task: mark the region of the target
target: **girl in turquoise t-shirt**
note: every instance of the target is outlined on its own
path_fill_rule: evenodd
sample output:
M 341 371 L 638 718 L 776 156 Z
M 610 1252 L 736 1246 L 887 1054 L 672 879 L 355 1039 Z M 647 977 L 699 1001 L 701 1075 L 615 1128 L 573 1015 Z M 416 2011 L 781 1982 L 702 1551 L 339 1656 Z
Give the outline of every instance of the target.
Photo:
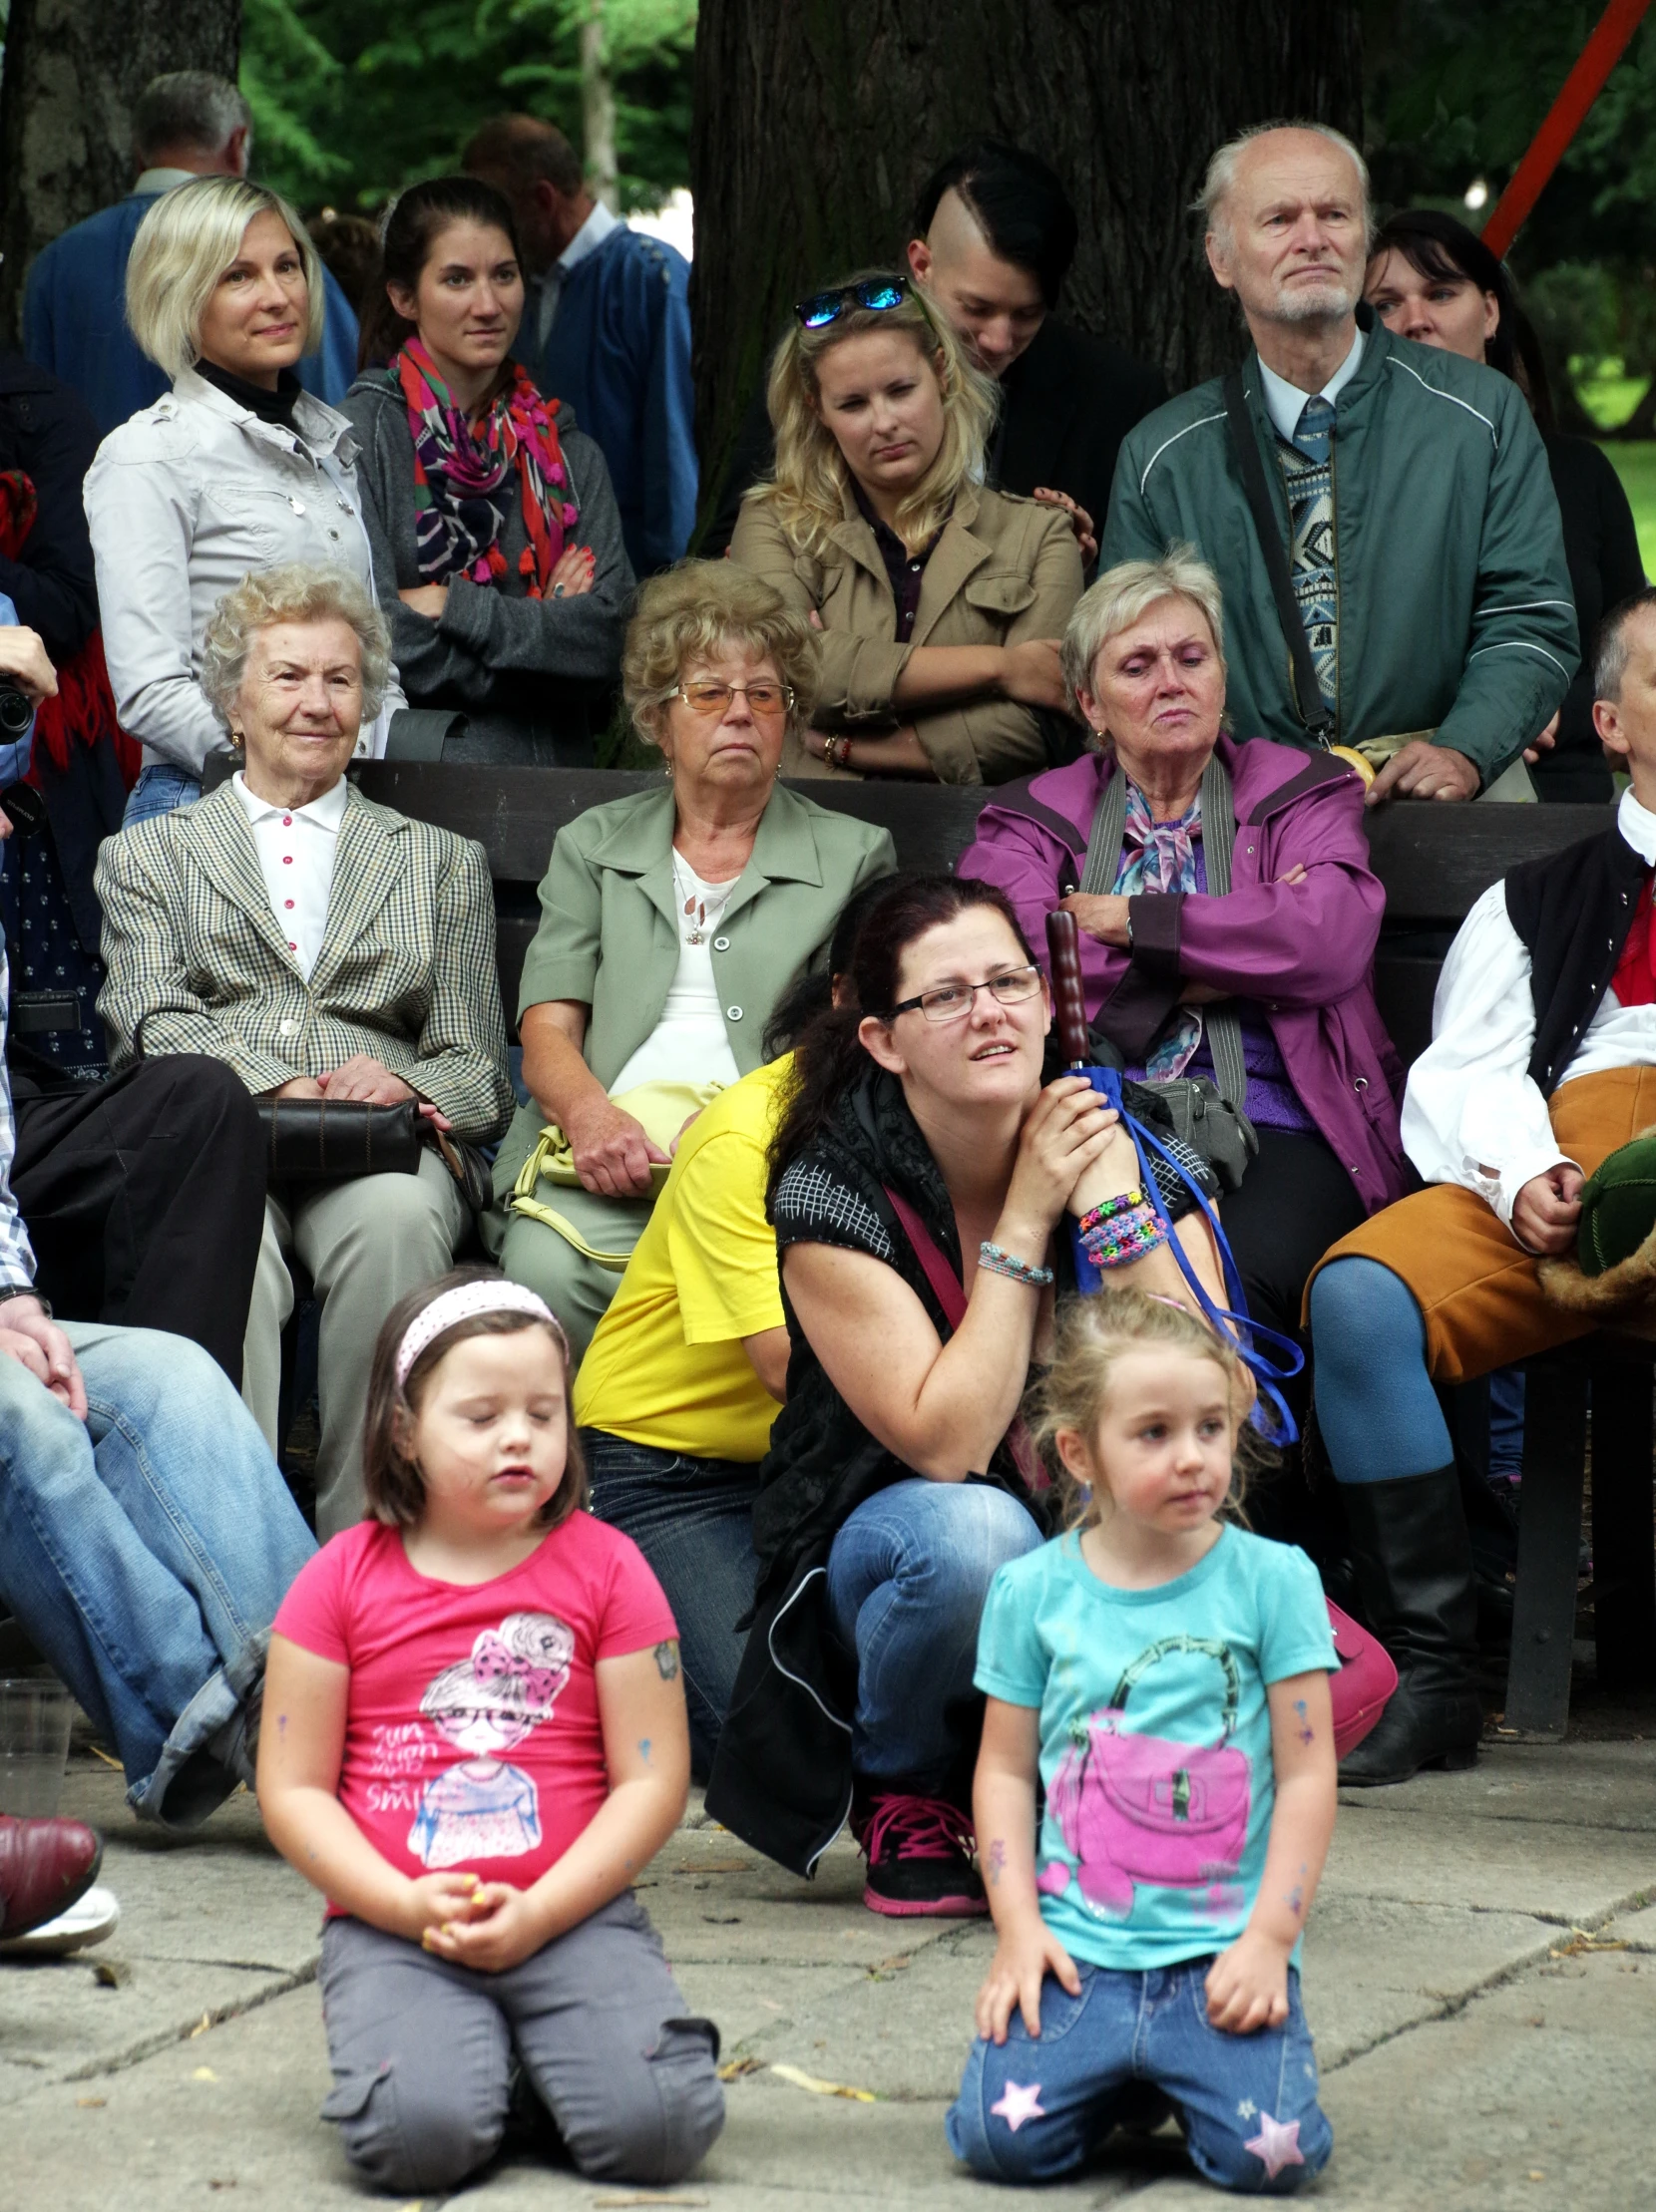
M 952 2148 L 981 2174 L 1001 2180 L 1047 2181 L 1078 2170 L 1118 2124 L 1152 2125 L 1171 2108 L 1200 2172 L 1223 2187 L 1286 2194 L 1324 2166 L 1332 2145 L 1298 1988 L 1299 1945 L 1334 1826 L 1336 1766 L 1328 1673 L 1337 1663 L 1318 1576 L 1302 1552 L 1257 1538 L 1219 1515 L 1235 1501 L 1233 1459 L 1252 1384 L 1233 1351 L 1186 1308 L 1125 1289 L 1070 1302 L 1060 1317 L 1038 1433 L 1072 1498 L 1067 1533 L 998 1571 L 982 1619 L 976 1680 L 988 1699 L 975 1787 L 977 1829 L 999 1943 L 975 2010 L 978 2033 L 947 2128 Z M 1037 1837 L 1036 1779 L 1046 1798 Z

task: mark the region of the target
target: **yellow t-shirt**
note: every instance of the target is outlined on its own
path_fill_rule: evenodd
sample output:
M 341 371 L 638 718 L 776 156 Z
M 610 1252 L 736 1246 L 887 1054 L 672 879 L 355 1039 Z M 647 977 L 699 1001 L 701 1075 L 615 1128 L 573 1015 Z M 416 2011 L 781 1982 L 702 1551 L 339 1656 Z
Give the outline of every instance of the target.
M 680 1141 L 671 1170 L 611 1306 L 601 1321 L 578 1373 L 573 1403 L 577 1422 L 659 1450 L 740 1462 L 762 1459 L 778 1407 L 754 1370 L 741 1338 L 784 1324 L 775 1239 L 763 1207 L 775 1103 L 792 1074 L 789 1054 L 726 1088 L 696 1119 Z

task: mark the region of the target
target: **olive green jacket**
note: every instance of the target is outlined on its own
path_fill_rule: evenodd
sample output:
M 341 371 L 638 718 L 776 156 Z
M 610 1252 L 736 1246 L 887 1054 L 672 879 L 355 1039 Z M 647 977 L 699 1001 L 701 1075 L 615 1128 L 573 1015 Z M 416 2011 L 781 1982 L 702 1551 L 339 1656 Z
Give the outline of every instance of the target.
M 1061 637 L 1082 586 L 1082 561 L 1067 514 L 1010 494 L 966 485 L 928 559 L 911 641 L 896 642 L 896 598 L 873 530 L 846 489 L 843 516 L 820 556 L 793 548 L 770 502 L 757 494 L 745 500 L 730 544 L 730 556 L 764 578 L 799 612 L 821 617 L 821 684 L 814 718 L 818 726 L 867 735 L 911 721 L 940 782 L 994 783 L 1029 774 L 1046 761 L 1036 713 L 1009 699 L 989 698 L 918 714 L 893 708 L 892 694 L 914 647 L 1008 646 L 1042 637 Z M 833 774 L 790 739 L 782 764 L 787 775 Z
M 658 1022 L 677 969 L 680 945 L 671 860 L 675 810 L 672 786 L 663 785 L 592 808 L 559 832 L 539 894 L 543 918 L 523 967 L 519 1012 L 552 999 L 579 1002 L 591 1007 L 583 1057 L 607 1090 Z M 724 908 L 711 948 L 731 1053 L 744 1076 L 763 1062 L 763 1033 L 789 984 L 824 954 L 842 907 L 862 883 L 895 872 L 896 856 L 890 833 L 820 806 L 778 784 L 761 818 L 751 858 Z M 508 1192 L 544 1123 L 534 1102 L 518 1111 L 495 1166 L 496 1194 Z

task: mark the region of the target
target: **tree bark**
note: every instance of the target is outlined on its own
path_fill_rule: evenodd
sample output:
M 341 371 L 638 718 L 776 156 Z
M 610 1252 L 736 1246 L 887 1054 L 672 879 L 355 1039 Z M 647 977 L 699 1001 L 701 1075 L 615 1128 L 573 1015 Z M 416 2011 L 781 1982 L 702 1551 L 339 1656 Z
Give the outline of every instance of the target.
M 618 164 L 616 138 L 616 98 L 610 67 L 604 0 L 589 0 L 589 12 L 581 27 L 580 46 L 583 105 L 584 159 L 587 184 L 597 198 L 613 211 L 619 210 Z
M 133 180 L 131 121 L 136 98 L 154 76 L 183 68 L 205 69 L 235 80 L 239 44 L 240 0 L 12 0 L 6 28 L 0 118 L 0 332 L 15 336 L 28 264 L 40 249 L 61 231 L 125 194 Z
M 1067 318 L 1162 366 L 1176 392 L 1238 356 L 1236 313 L 1213 284 L 1201 256 L 1199 223 L 1188 211 L 1212 150 L 1240 128 L 1287 114 L 1321 118 L 1357 137 L 1361 128 L 1361 46 L 1356 0 L 700 0 L 691 150 L 696 241 L 692 277 L 698 434 L 705 487 L 715 489 L 765 359 L 796 297 L 861 264 L 897 261 L 908 236 L 912 205 L 928 174 L 958 144 L 990 131 L 1041 155 L 1060 175 L 1080 216 L 1080 243 L 1061 306 Z

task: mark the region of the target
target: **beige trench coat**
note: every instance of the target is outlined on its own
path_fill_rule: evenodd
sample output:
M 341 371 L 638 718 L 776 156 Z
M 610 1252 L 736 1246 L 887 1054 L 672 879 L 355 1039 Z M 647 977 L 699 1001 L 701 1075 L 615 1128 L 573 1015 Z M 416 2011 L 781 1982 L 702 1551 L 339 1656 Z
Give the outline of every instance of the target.
M 913 646 L 1009 645 L 1043 637 L 1060 638 L 1082 586 L 1081 556 L 1066 513 L 1026 499 L 969 485 L 962 491 L 926 566 L 912 640 L 896 643 L 896 603 L 873 531 L 846 489 L 844 518 L 831 531 L 831 549 L 822 555 L 799 553 L 786 540 L 771 503 L 755 495 L 745 500 L 730 545 L 730 556 L 772 583 L 799 612 L 817 611 L 823 627 L 822 682 L 815 725 L 869 735 L 911 720 L 940 781 L 950 783 L 1003 782 L 1040 769 L 1045 757 L 1035 712 L 998 697 L 915 716 L 893 707 L 892 693 Z M 781 769 L 784 776 L 835 775 L 790 736 Z

